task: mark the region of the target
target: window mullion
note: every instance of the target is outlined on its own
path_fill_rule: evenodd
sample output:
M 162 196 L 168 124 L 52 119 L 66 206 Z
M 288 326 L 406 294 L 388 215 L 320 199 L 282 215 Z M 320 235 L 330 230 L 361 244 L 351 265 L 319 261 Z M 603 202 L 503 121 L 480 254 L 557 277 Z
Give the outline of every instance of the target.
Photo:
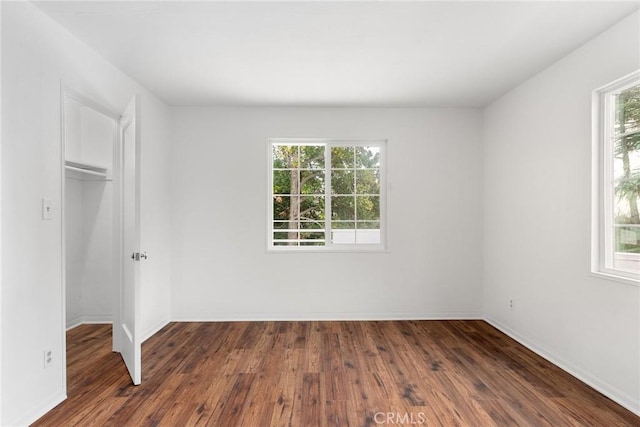
M 615 120 L 614 103 L 614 96 L 610 94 L 604 96 L 603 125 L 603 150 L 604 154 L 603 175 L 604 180 L 603 193 L 604 204 L 603 209 L 603 246 L 604 252 L 603 254 L 604 268 L 610 268 L 613 266 L 614 238 L 613 222 L 614 210 L 613 177 L 614 145 L 612 137 L 613 120 Z
M 354 167 L 353 171 L 354 183 L 354 190 L 353 188 L 354 196 L 354 241 L 356 245 L 358 242 L 358 190 L 357 169 L 356 165 L 357 163 L 357 159 L 355 155 L 356 150 L 354 148 Z
M 300 147 L 298 147 L 298 167 L 296 175 L 297 184 L 296 186 L 297 190 L 297 194 L 295 196 L 297 200 L 296 204 L 297 208 L 296 218 L 297 218 L 296 224 L 297 234 L 296 232 L 297 242 L 297 246 L 300 246 L 301 234 L 300 229 L 301 231 L 301 202 L 302 202 L 300 194 L 301 177 L 300 162 Z
M 325 159 L 324 163 L 325 183 L 325 246 L 332 246 L 331 231 L 332 230 L 331 223 L 331 173 L 332 169 L 331 160 L 331 144 L 326 143 L 324 147 Z

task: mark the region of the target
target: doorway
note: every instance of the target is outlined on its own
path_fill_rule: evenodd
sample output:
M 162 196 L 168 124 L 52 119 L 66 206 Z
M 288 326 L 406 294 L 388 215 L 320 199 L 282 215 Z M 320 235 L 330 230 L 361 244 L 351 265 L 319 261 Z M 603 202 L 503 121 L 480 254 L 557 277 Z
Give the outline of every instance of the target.
M 131 156 L 139 152 L 139 130 L 136 126 L 138 104 L 136 96 L 122 115 L 114 112 L 67 88 L 62 89 L 62 146 L 64 175 L 62 189 L 63 255 L 65 330 L 87 323 L 112 323 L 112 350 L 121 354 L 135 385 L 141 381 L 141 346 L 136 327 L 139 314 L 139 257 L 131 257 L 131 253 L 139 247 L 139 155 Z
M 65 309 L 67 330 L 84 323 L 112 323 L 113 319 L 117 274 L 114 270 L 115 253 L 119 243 L 114 231 L 115 197 L 114 167 L 118 133 L 118 117 L 95 106 L 79 96 L 66 91 L 64 95 L 63 130 L 64 172 L 64 233 Z

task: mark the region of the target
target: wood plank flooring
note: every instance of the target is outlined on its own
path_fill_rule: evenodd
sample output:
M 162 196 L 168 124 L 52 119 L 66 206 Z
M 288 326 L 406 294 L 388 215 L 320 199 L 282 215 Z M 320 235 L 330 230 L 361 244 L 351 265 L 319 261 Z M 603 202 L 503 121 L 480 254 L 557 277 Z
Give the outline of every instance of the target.
M 299 426 L 304 427 L 400 425 L 457 426 L 640 426 L 640 418 L 533 353 L 482 321 L 306 322 L 276 322 L 171 323 L 143 344 L 143 383 L 133 387 L 119 355 L 111 352 L 110 325 L 83 325 L 68 332 L 68 399 L 38 421 L 34 426 Z

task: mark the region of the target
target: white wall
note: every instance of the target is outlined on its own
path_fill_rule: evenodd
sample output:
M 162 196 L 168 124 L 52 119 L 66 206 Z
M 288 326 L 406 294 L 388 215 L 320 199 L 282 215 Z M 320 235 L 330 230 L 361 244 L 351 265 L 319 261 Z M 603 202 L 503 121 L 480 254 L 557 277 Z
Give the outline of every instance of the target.
M 65 242 L 66 259 L 65 268 L 65 278 L 66 286 L 65 290 L 66 302 L 65 306 L 66 316 L 66 327 L 70 328 L 82 323 L 83 317 L 82 291 L 83 275 L 85 259 L 85 253 L 83 249 L 83 186 L 82 181 L 73 179 L 66 179 L 65 198 L 65 213 L 66 217 Z
M 330 319 L 475 318 L 481 316 L 481 190 L 480 111 L 470 109 L 173 108 L 172 193 L 172 319 L 177 320 L 256 319 Z M 388 138 L 388 253 L 266 253 L 267 201 L 267 138 L 272 137 L 297 137 Z
M 82 322 L 111 322 L 113 318 L 113 300 L 116 290 L 114 286 L 113 269 L 114 256 L 113 239 L 113 181 L 82 181 L 82 222 L 78 225 L 82 227 L 83 266 L 82 285 Z
M 65 232 L 66 266 L 65 287 L 66 299 L 66 327 L 69 328 L 84 323 L 107 323 L 113 321 L 113 300 L 115 291 L 112 271 L 113 263 L 113 183 L 105 181 L 88 181 L 66 178 L 65 204 L 66 226 Z
M 590 276 L 591 102 L 591 91 L 640 67 L 639 18 L 636 13 L 490 105 L 484 110 L 484 310 L 488 320 L 635 412 L 640 414 L 640 288 Z M 515 309 L 509 310 L 510 298 L 515 298 Z
M 66 217 L 65 238 L 66 260 L 66 328 L 89 322 L 112 322 L 113 300 L 115 293 L 113 273 L 114 254 L 113 239 L 113 180 L 79 180 L 77 175 L 71 174 L 65 180 L 65 213 Z M 65 159 L 89 163 L 107 168 L 109 177 L 112 177 L 114 154 L 114 138 L 117 132 L 117 121 L 73 99 L 65 99 Z
M 170 265 L 166 248 L 157 246 L 168 240 L 168 196 L 159 190 L 165 183 L 166 173 L 159 174 L 159 168 L 168 162 L 167 108 L 144 89 L 96 54 L 28 2 L 1 2 L 2 102 L 2 201 L 4 208 L 2 218 L 2 357 L 2 421 L 3 426 L 28 424 L 63 399 L 65 392 L 62 359 L 64 325 L 61 249 L 61 208 L 60 82 L 115 111 L 122 111 L 135 92 L 143 96 L 142 138 L 144 159 L 146 155 L 160 166 L 142 172 L 142 191 L 149 195 L 142 200 L 143 236 L 145 247 L 154 260 L 142 269 L 142 294 L 154 294 L 153 304 L 143 304 L 143 332 L 151 330 L 169 319 L 168 301 Z M 56 219 L 47 222 L 41 219 L 41 197 L 53 198 Z M 46 370 L 43 366 L 43 351 L 46 347 L 53 349 L 53 364 Z M 160 274 L 147 271 L 157 265 Z

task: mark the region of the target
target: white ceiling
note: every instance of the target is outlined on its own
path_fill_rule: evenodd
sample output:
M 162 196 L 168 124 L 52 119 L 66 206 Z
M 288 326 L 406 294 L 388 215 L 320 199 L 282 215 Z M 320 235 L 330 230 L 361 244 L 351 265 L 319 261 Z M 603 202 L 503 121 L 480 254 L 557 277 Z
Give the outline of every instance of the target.
M 627 2 L 598 1 L 440 2 L 168 2 L 94 2 L 80 1 L 35 3 L 45 12 L 125 72 L 171 105 L 366 106 L 483 106 L 578 47 L 638 8 L 638 0 Z

